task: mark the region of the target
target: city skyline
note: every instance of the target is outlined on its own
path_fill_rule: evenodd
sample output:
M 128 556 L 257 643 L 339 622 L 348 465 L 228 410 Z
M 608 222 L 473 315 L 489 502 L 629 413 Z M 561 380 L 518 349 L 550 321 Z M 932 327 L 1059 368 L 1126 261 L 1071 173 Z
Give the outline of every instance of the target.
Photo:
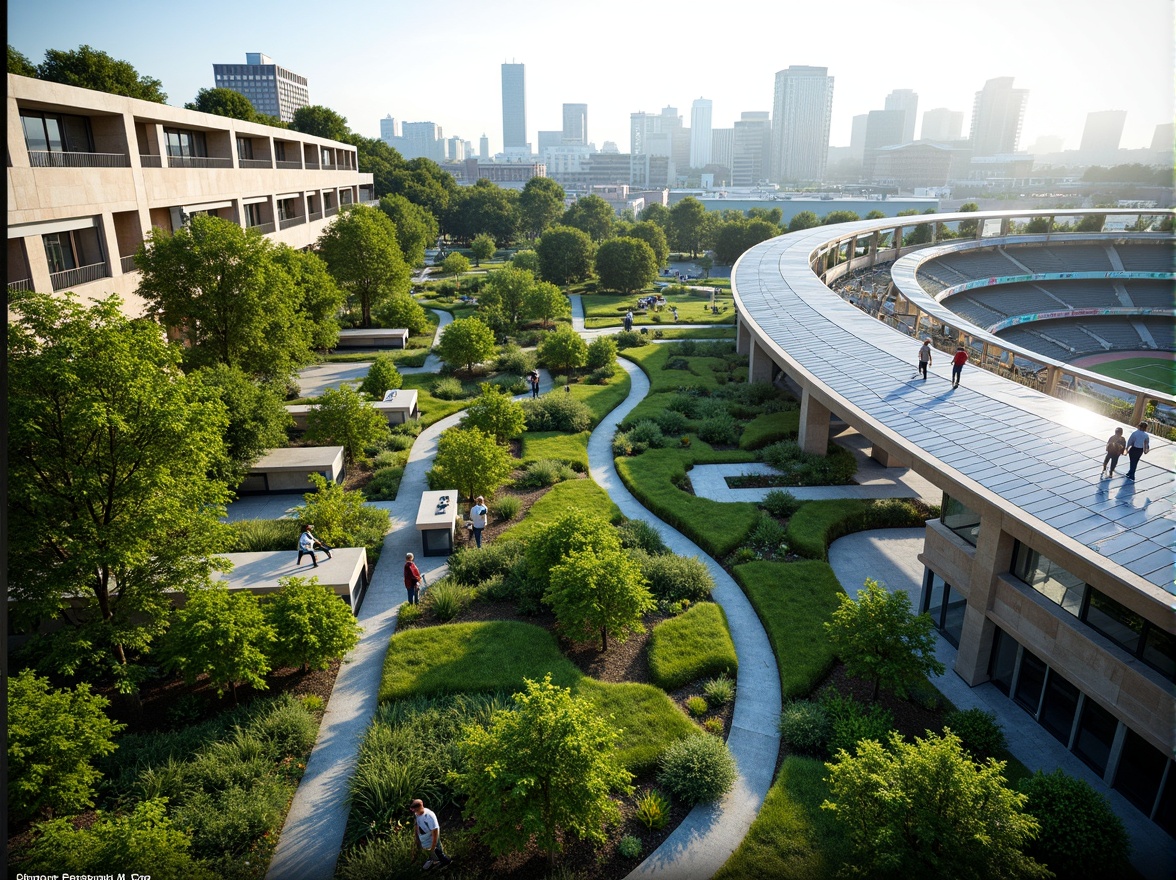
M 575 10 L 545 9 L 541 16 L 514 14 L 528 8 L 516 0 L 506 0 L 475 28 L 462 26 L 473 3 L 455 0 L 449 24 L 422 8 L 389 8 L 364 0 L 350 6 L 350 19 L 368 44 L 324 48 L 312 4 L 293 2 L 290 16 L 211 0 L 199 20 L 138 0 L 126 0 L 115 17 L 79 0 L 18 0 L 9 6 L 9 43 L 38 64 L 47 49 L 73 49 L 84 42 L 131 63 L 143 74 L 160 79 L 172 105 L 179 107 L 213 84 L 212 64 L 260 51 L 307 78 L 312 102 L 336 109 L 360 135 L 378 137 L 381 118 L 436 122 L 448 134 L 476 143 L 486 134 L 492 154 L 502 150 L 500 66 L 511 61 L 527 65 L 527 140 L 534 145 L 539 130 L 561 130 L 564 103 L 584 102 L 593 120 L 590 140 L 600 147 L 607 140 L 627 151 L 630 114 L 673 106 L 687 121 L 694 99 L 711 100 L 713 129 L 729 128 L 746 111 L 771 111 L 775 73 L 791 66 L 825 66 L 835 81 L 829 144 L 848 146 L 852 117 L 883 107 L 887 94 L 906 88 L 918 93 L 920 110 L 944 107 L 971 116 L 973 97 L 989 78 L 1012 77 L 1029 95 L 1020 142 L 1022 149 L 1044 135 L 1062 136 L 1066 150 L 1078 148 L 1088 112 L 1125 110 L 1123 148 L 1148 147 L 1156 125 L 1171 121 L 1172 5 L 1166 0 L 1127 0 L 1113 18 L 1094 0 L 1024 4 L 994 0 L 979 17 L 973 10 L 953 16 L 927 0 L 907 0 L 900 16 L 874 16 L 868 28 L 850 26 L 832 34 L 816 15 L 782 9 L 765 15 L 762 6 L 742 0 L 723 6 L 721 25 L 714 21 L 714 7 L 694 1 L 675 4 L 669 30 L 665 13 L 602 0 L 602 11 L 615 6 L 635 33 L 648 33 L 640 52 L 596 38 Z M 858 22 L 876 7 L 849 0 L 843 21 Z M 232 10 L 233 28 L 224 28 L 222 14 Z M 693 51 L 708 63 L 685 63 Z M 1041 51 L 1043 34 L 1057 50 Z M 1025 37 L 1013 39 L 1010 21 Z

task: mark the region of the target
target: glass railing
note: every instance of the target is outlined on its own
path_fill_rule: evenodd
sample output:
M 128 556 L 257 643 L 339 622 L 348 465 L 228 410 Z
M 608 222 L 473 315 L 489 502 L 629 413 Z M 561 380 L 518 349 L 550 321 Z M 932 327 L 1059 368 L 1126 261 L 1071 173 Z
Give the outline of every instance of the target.
M 268 159 L 247 158 L 238 160 L 239 168 L 264 169 L 269 169 L 273 167 L 272 162 Z
M 303 167 L 301 162 L 296 160 L 277 160 L 276 167 L 280 169 L 300 169 Z

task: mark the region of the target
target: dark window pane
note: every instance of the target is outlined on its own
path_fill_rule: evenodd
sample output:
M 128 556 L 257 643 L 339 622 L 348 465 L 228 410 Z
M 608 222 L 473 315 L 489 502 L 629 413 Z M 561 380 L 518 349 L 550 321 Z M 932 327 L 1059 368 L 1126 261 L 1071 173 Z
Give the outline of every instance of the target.
M 1165 832 L 1172 836 L 1176 836 L 1176 768 L 1169 768 L 1167 779 L 1160 797 L 1154 820 Z
M 93 152 L 92 139 L 90 133 L 89 121 L 86 117 L 76 116 L 64 116 L 62 119 L 64 127 L 66 151 L 75 152 Z
M 1142 655 L 1144 661 L 1161 672 L 1170 679 L 1176 680 L 1176 638 L 1154 625 L 1149 625 L 1144 640 Z
M 945 495 L 941 519 L 944 525 L 972 546 L 976 546 L 980 520 L 979 514 L 969 509 L 957 500 Z
M 28 150 L 39 152 L 48 150 L 48 145 L 43 118 L 39 116 L 21 116 Z
M 1036 591 L 1060 606 L 1075 616 L 1080 615 L 1085 583 L 1058 565 L 1025 544 L 1018 543 L 1014 555 L 1013 574 Z
M 1086 616 L 1086 622 L 1095 629 L 1120 645 L 1133 655 L 1137 653 L 1144 622 L 1142 617 L 1095 589 L 1091 589 L 1089 603 Z
M 1166 761 L 1165 755 L 1132 730 L 1128 729 L 1125 738 L 1114 781 L 1113 786 L 1146 815 L 1150 815 L 1162 777 Z
M 959 646 L 967 603 L 965 598 L 952 592 L 949 584 L 946 591 L 947 595 L 947 602 L 942 629 L 945 638 L 955 646 Z
M 1074 752 L 1101 776 L 1105 773 L 1111 747 L 1118 724 L 1117 719 L 1108 711 L 1088 697 L 1084 702 L 1074 746 Z
M 1044 681 L 1046 668 L 1045 664 L 1028 650 L 1023 650 L 1019 674 L 1014 695 L 1015 701 L 1030 713 L 1036 715 Z
M 937 628 L 942 626 L 942 620 L 945 591 L 945 584 L 943 580 L 933 573 L 929 573 L 930 587 L 926 593 L 924 609 L 929 615 Z
M 51 151 L 60 152 L 64 149 L 60 125 L 58 119 L 53 117 L 46 117 L 45 124 L 49 148 Z
M 1078 689 L 1052 670 L 1048 680 L 1039 721 L 1048 731 L 1064 744 L 1068 745 L 1079 694 Z
M 1018 645 L 1016 641 L 997 627 L 994 637 L 988 672 L 992 683 L 1007 696 L 1012 688 L 1014 670 Z

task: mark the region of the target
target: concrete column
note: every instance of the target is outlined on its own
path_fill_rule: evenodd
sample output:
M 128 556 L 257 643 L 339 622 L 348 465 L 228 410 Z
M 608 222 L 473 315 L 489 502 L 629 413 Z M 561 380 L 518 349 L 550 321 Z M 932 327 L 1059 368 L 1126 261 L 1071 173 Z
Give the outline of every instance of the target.
M 870 235 L 868 255 L 868 265 L 872 267 L 877 263 L 878 248 L 880 237 L 880 232 L 875 232 Z
M 758 342 L 751 338 L 749 333 L 749 343 L 748 382 L 771 382 L 773 377 L 773 362 L 767 350 L 762 347 Z
M 741 317 L 737 313 L 736 330 L 736 350 L 737 354 L 746 355 L 750 353 L 751 347 L 751 333 L 750 329 Z
M 982 514 L 976 549 L 967 586 L 968 596 L 956 662 L 955 670 L 970 687 L 988 680 L 987 668 L 995 625 L 986 615 L 992 604 L 997 575 L 1008 571 L 1015 538 L 999 528 L 999 512 L 989 511 Z
M 870 457 L 884 467 L 898 466 L 896 461 L 892 466 L 892 456 L 887 450 L 877 445 L 872 445 L 871 450 Z
M 53 291 L 49 265 L 42 236 L 35 234 L 23 238 L 25 254 L 29 269 L 29 277 L 35 291 L 48 293 Z
M 1055 396 L 1062 373 L 1062 370 L 1055 366 L 1047 366 L 1044 392 L 1051 396 Z
M 1149 399 L 1145 394 L 1140 394 L 1136 396 L 1131 419 L 1131 425 L 1138 426 L 1146 417 L 1146 410 Z
M 1000 236 L 1007 236 L 1010 234 L 1011 226 L 1011 218 L 1006 217 L 1001 219 Z
M 806 386 L 802 391 L 798 441 L 803 451 L 822 456 L 827 454 L 829 438 L 830 410 L 814 398 Z

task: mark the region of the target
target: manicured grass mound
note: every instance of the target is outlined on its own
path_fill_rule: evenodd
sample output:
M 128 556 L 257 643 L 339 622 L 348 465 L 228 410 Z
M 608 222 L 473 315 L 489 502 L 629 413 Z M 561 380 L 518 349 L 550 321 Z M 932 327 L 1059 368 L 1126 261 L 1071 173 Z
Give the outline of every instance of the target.
M 553 431 L 547 432 L 534 432 L 526 431 L 521 438 L 521 457 L 524 464 L 540 460 L 548 459 L 562 461 L 585 472 L 589 469 L 587 446 L 589 435 L 587 431 L 574 434 Z
M 885 528 L 918 527 L 925 525 L 926 517 L 909 501 L 895 499 L 868 501 L 856 499 L 837 499 L 808 502 L 788 521 L 786 539 L 792 550 L 798 554 L 816 559 L 827 559 L 827 548 L 836 539 L 849 534 L 872 529 Z
M 503 532 L 500 539 L 507 539 L 525 541 L 539 529 L 557 519 L 570 508 L 575 507 L 587 514 L 595 514 L 615 523 L 621 520 L 620 511 L 600 486 L 590 479 L 574 479 L 557 484 L 531 507 L 524 519 Z
M 660 623 L 653 631 L 649 649 L 649 666 L 653 683 L 670 692 L 700 678 L 715 676 L 724 673 L 734 676 L 737 670 L 737 659 L 723 609 L 715 603 L 708 602 L 696 605 L 683 614 Z
M 746 425 L 740 438 L 739 447 L 746 450 L 755 450 L 782 440 L 795 438 L 799 430 L 799 409 L 789 411 L 768 413 L 756 417 Z

